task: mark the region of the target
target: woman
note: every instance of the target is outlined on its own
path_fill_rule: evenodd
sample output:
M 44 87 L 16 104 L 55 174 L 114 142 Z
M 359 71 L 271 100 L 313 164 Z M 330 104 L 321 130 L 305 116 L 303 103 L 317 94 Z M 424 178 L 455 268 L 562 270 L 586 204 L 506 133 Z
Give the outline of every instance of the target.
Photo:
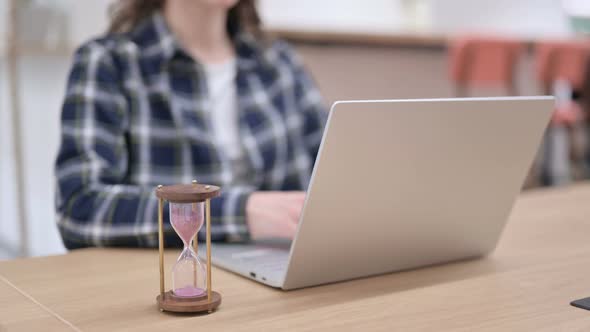
M 153 190 L 158 184 L 189 183 L 192 179 L 221 186 L 223 194 L 212 201 L 212 237 L 218 241 L 237 241 L 268 237 L 293 237 L 317 151 L 326 114 L 319 93 L 296 55 L 284 42 L 267 40 L 261 32 L 253 0 L 125 0 L 117 2 L 109 33 L 102 38 L 90 41 L 77 50 L 69 78 L 62 113 L 62 140 L 56 164 L 58 225 L 67 249 L 91 246 L 157 246 L 157 202 Z M 177 240 L 165 214 L 167 244 Z

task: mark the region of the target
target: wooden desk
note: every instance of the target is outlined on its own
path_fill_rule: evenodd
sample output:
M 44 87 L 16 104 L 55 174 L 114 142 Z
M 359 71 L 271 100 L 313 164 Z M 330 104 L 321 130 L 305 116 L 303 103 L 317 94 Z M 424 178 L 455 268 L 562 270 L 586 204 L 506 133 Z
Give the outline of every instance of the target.
M 124 329 L 147 331 L 170 331 L 188 328 L 211 331 L 259 330 L 322 330 L 483 331 L 590 331 L 590 312 L 572 307 L 568 304 L 571 300 L 590 295 L 590 183 L 557 190 L 528 192 L 519 199 L 498 249 L 487 259 L 463 262 L 290 292 L 275 290 L 218 269 L 214 271 L 214 288 L 223 294 L 223 304 L 217 313 L 200 317 L 166 314 L 157 311 L 154 299 L 158 291 L 158 258 L 156 250 L 128 250 L 96 249 L 82 250 L 61 256 L 0 262 L 0 275 L 18 288 L 79 329 L 86 331 L 112 331 Z M 53 323 L 56 328 L 71 329 L 35 307 L 28 301 L 12 301 L 5 298 L 23 298 L 0 282 L 0 330 L 34 326 L 44 331 Z M 168 272 L 177 252 L 168 252 L 166 257 Z
M 411 31 L 387 34 L 381 33 L 363 33 L 319 31 L 309 31 L 282 29 L 273 29 L 267 32 L 272 35 L 295 43 L 330 44 L 344 44 L 374 46 L 401 47 L 434 48 L 439 49 L 445 48 L 448 42 L 448 37 L 440 34 L 429 33 L 411 32 Z
M 49 311 L 44 308 L 23 294 L 9 282 L 0 278 L 0 331 L 29 331 L 42 328 L 47 331 L 55 331 L 71 329 L 67 324 L 61 321 Z

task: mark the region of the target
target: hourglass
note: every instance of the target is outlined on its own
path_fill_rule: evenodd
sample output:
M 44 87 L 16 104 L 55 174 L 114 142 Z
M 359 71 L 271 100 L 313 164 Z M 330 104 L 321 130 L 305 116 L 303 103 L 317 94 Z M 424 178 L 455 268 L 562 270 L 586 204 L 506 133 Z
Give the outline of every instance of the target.
M 159 200 L 158 213 L 160 286 L 160 293 L 157 297 L 157 302 L 161 311 L 182 312 L 211 312 L 221 304 L 221 295 L 211 289 L 211 243 L 210 220 L 210 199 L 220 195 L 220 188 L 215 186 L 199 184 L 194 179 L 192 184 L 185 184 L 166 186 L 158 186 L 155 193 Z M 182 239 L 184 247 L 172 270 L 172 290 L 165 292 L 164 259 L 163 213 L 164 201 L 168 201 L 170 222 L 177 235 Z M 202 264 L 197 254 L 198 249 L 197 236 L 199 230 L 206 222 L 206 265 Z

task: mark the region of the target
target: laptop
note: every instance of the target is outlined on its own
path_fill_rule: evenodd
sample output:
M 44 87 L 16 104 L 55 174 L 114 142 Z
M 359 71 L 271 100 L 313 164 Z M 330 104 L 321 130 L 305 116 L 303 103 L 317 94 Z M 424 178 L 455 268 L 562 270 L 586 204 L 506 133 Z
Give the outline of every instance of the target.
M 289 290 L 484 256 L 495 248 L 526 175 L 531 165 L 552 112 L 554 103 L 553 97 L 508 97 L 499 98 L 339 101 L 332 106 L 322 140 L 296 234 L 292 242 L 278 239 L 240 244 L 213 244 L 212 249 L 212 264 L 269 286 Z

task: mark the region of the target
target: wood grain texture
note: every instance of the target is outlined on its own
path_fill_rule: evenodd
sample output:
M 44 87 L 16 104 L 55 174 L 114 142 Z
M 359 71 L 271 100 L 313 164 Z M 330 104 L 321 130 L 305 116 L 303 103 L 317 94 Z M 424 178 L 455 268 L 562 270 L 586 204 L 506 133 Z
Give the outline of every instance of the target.
M 176 297 L 172 291 L 167 291 L 164 296 L 158 295 L 156 299 L 159 308 L 166 311 L 182 313 L 204 313 L 211 312 L 217 308 L 221 303 L 222 299 L 219 293 L 212 291 L 211 296 L 211 301 L 208 300 L 208 295 L 206 294 L 195 299 L 184 298 Z
M 197 184 L 177 184 L 175 185 L 163 186 L 155 190 L 156 196 L 173 203 L 187 203 L 200 202 L 219 196 L 221 188 L 213 185 Z
M 33 331 L 37 330 L 52 331 L 73 331 L 73 329 L 35 303 L 10 285 L 0 279 L 0 332 L 17 331 Z
M 560 189 L 531 191 L 519 198 L 497 250 L 487 259 L 467 261 L 288 292 L 272 289 L 219 269 L 213 269 L 215 288 L 223 297 L 223 304 L 214 314 L 199 316 L 159 313 L 153 297 L 158 291 L 158 255 L 156 250 L 92 249 L 80 250 L 61 256 L 0 262 L 0 274 L 83 331 L 115 331 L 125 329 L 147 331 L 177 330 L 192 328 L 234 331 L 286 330 L 457 331 L 590 331 L 590 312 L 569 306 L 569 301 L 590 295 L 590 240 L 590 183 Z M 179 251 L 166 251 L 166 261 L 173 262 Z M 18 317 L 19 311 L 9 316 Z M 45 330 L 41 324 L 38 330 Z

